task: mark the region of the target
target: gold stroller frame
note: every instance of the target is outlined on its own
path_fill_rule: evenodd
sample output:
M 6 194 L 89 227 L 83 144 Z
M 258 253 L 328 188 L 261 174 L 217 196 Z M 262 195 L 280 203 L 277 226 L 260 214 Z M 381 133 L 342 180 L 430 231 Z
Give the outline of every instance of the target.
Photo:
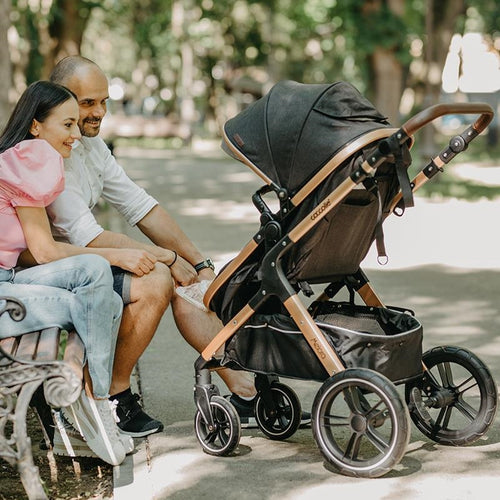
M 412 144 L 414 134 L 427 124 L 442 116 L 450 114 L 479 114 L 479 118 L 461 134 L 452 138 L 449 144 L 422 169 L 411 182 L 412 193 L 416 191 L 433 177 L 487 127 L 493 117 L 493 111 L 490 106 L 482 103 L 438 104 L 422 111 L 410 119 L 399 129 L 378 129 L 367 133 L 347 144 L 310 179 L 290 200 L 292 208 L 298 206 L 320 183 L 334 172 L 347 159 L 367 146 L 378 143 L 377 149 L 347 178 L 320 202 L 264 256 L 261 264 L 266 276 L 256 294 L 220 331 L 202 352 L 195 364 L 196 379 L 195 398 L 197 409 L 196 427 L 200 421 L 204 423 L 204 437 L 197 436 L 205 451 L 213 455 L 227 455 L 234 449 L 239 441 L 240 431 L 236 428 L 233 435 L 228 436 L 229 446 L 223 445 L 219 448 L 208 447 L 201 441 L 217 429 L 218 419 L 214 417 L 210 401 L 214 398 L 220 403 L 219 391 L 211 382 L 210 371 L 220 369 L 220 353 L 226 343 L 252 316 L 260 305 L 271 295 L 278 296 L 328 374 L 333 376 L 346 370 L 344 364 L 312 317 L 310 313 L 288 281 L 281 266 L 281 260 L 288 250 L 316 225 L 354 189 L 368 177 L 374 175 L 378 167 L 386 161 L 391 152 L 391 147 Z M 261 241 L 254 237 L 222 271 L 211 284 L 204 298 L 204 305 L 209 308 L 216 293 L 259 246 Z M 333 463 L 343 474 L 361 477 L 377 477 L 391 470 L 404 454 L 404 449 L 409 437 L 409 429 L 401 431 L 407 434 L 395 458 L 380 466 L 356 468 Z M 372 287 L 365 275 L 359 269 L 358 282 L 355 290 L 366 306 L 385 307 L 383 303 Z M 225 143 L 234 157 L 249 166 L 280 197 L 279 187 L 248 159 L 224 136 Z M 399 191 L 391 202 L 390 213 L 397 211 L 403 194 Z M 416 400 L 414 411 L 426 421 L 426 409 Z M 317 301 L 329 301 L 329 296 L 324 292 Z M 318 445 L 328 461 L 332 462 L 320 443 Z M 496 397 L 494 404 L 496 411 Z

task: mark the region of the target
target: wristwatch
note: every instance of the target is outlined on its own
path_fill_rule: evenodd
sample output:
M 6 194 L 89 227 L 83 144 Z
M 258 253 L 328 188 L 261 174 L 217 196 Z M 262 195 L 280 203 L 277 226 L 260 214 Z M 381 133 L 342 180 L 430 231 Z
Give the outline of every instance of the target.
M 194 268 L 198 274 L 202 269 L 209 268 L 213 270 L 214 271 L 215 270 L 215 266 L 213 262 L 210 258 L 208 258 L 203 261 L 195 265 Z

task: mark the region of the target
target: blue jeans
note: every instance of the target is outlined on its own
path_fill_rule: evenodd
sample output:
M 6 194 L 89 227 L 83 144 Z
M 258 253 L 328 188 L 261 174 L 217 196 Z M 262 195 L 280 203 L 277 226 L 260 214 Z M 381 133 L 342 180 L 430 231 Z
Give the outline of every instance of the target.
M 7 313 L 0 317 L 0 337 L 16 336 L 27 332 L 55 326 L 66 330 L 74 328 L 81 338 L 85 346 L 89 372 L 92 380 L 94 397 L 105 399 L 109 394 L 116 341 L 122 310 L 122 300 L 113 290 L 113 279 L 109 263 L 100 256 L 88 254 L 63 259 L 19 271 L 0 269 L 0 296 L 9 296 L 21 300 L 26 307 L 26 318 L 20 322 L 12 321 Z

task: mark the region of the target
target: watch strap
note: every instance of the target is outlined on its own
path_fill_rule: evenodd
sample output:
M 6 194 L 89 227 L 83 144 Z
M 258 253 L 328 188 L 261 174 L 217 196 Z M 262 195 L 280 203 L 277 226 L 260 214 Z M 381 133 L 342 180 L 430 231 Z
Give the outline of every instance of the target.
M 209 258 L 208 258 L 203 261 L 195 265 L 194 268 L 197 273 L 201 271 L 202 269 L 209 268 L 213 270 L 215 270 L 215 267 L 212 260 Z

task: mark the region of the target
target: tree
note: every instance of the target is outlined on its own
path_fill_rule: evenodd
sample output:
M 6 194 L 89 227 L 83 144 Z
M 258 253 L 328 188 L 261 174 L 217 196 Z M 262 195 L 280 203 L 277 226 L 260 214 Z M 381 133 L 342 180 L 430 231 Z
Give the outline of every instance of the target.
M 47 78 L 56 62 L 63 57 L 80 53 L 80 48 L 85 30 L 92 10 L 100 4 L 91 0 L 59 0 L 22 2 L 14 0 L 13 7 L 16 14 L 14 26 L 23 43 L 20 48 L 21 56 L 17 64 L 17 71 L 25 74 L 27 84 L 39 79 Z
M 405 0 L 372 0 L 351 3 L 351 21 L 356 22 L 348 27 L 352 30 L 352 40 L 359 45 L 358 57 L 366 57 L 367 63 L 366 68 L 368 80 L 372 82 L 370 91 L 373 95 L 374 104 L 384 114 L 388 116 L 390 122 L 396 124 L 400 122 L 399 111 L 400 98 L 404 89 L 404 75 L 406 71 L 405 66 L 409 65 L 407 30 L 404 22 L 405 6 Z
M 3 130 L 10 112 L 9 92 L 12 84 L 11 75 L 11 62 L 8 45 L 8 31 L 10 24 L 10 18 L 11 0 L 0 0 L 0 73 L 2 76 L 0 79 L 0 130 Z
M 50 22 L 47 31 L 49 42 L 44 59 L 44 63 L 41 76 L 47 78 L 55 64 L 61 59 L 66 56 L 79 54 L 84 33 L 91 14 L 92 9 L 99 6 L 98 2 L 83 0 L 53 0 L 49 15 Z
M 280 79 L 291 79 L 307 83 L 322 83 L 344 80 L 350 81 L 397 125 L 406 117 L 399 117 L 400 100 L 404 90 L 410 88 L 414 98 L 413 112 L 428 103 L 439 99 L 441 73 L 452 33 L 465 29 L 474 11 L 483 23 L 480 29 L 494 33 L 500 18 L 500 3 L 496 0 L 336 0 L 216 0 L 102 0 L 13 0 L 12 18 L 19 37 L 13 78 L 18 92 L 24 84 L 46 76 L 60 56 L 79 52 L 97 62 L 110 77 L 119 77 L 126 85 L 126 99 L 141 110 L 144 101 L 157 103 L 155 110 L 180 119 L 190 129 L 216 117 L 219 124 L 265 92 Z

